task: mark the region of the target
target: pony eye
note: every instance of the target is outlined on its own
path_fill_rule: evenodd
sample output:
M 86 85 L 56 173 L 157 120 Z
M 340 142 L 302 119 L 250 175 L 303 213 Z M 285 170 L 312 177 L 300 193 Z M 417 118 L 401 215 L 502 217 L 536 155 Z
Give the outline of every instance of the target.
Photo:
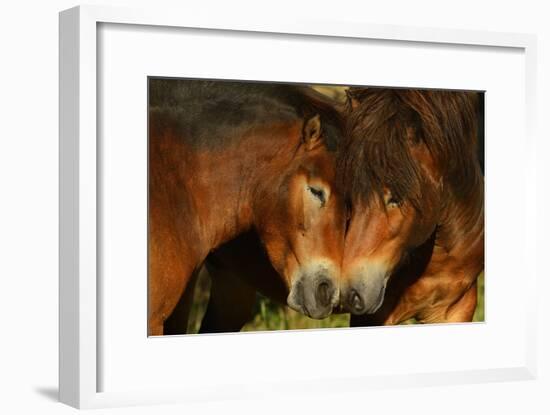
M 324 205 L 326 200 L 325 198 L 325 194 L 323 190 L 314 187 L 308 186 L 308 189 L 310 193 L 314 196 L 320 201 L 322 206 Z
M 401 206 L 403 202 L 403 200 L 399 197 L 395 195 L 390 191 L 388 190 L 384 198 L 386 206 L 386 207 L 393 208 Z
M 399 207 L 402 203 L 403 202 L 395 197 L 391 196 L 387 201 L 386 203 L 388 207 Z

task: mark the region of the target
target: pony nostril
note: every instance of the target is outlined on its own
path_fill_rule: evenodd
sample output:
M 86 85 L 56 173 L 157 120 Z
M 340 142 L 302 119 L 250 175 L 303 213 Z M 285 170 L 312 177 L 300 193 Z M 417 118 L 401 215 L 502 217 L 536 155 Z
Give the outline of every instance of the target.
M 319 305 L 324 307 L 329 305 L 331 301 L 330 284 L 326 281 L 322 281 L 317 287 L 316 294 L 316 298 Z
M 293 285 L 290 291 L 289 295 L 287 299 L 287 304 L 293 309 L 297 311 L 304 312 L 304 314 L 307 314 L 304 309 L 305 305 L 304 296 L 304 288 L 302 283 L 303 282 L 299 281 Z
M 364 303 L 357 291 L 353 290 L 350 292 L 349 303 L 351 309 L 353 312 L 358 314 L 362 313 L 362 312 L 364 308 Z

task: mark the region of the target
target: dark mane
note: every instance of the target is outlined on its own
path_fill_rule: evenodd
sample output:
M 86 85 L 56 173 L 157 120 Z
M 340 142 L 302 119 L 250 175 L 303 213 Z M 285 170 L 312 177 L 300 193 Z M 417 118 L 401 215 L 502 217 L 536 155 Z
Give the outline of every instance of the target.
M 266 123 L 289 122 L 301 119 L 305 120 L 317 114 L 321 115 L 321 123 L 325 142 L 328 150 L 335 150 L 342 134 L 343 122 L 339 113 L 332 102 L 321 94 L 308 87 L 295 85 L 251 82 L 217 81 L 160 78 L 149 78 L 149 112 L 177 126 L 181 136 L 194 146 L 213 148 L 226 145 L 242 137 L 244 131 Z
M 474 92 L 408 89 L 368 88 L 352 88 L 349 92 L 354 108 L 348 108 L 348 123 L 343 153 L 339 155 L 339 170 L 341 183 L 350 198 L 357 198 L 369 202 L 373 200 L 373 195 L 383 198 L 384 188 L 388 188 L 395 199 L 411 201 L 418 208 L 422 193 L 422 174 L 411 153 L 411 148 L 418 143 L 424 144 L 430 152 L 438 169 L 446 183 L 450 183 L 453 190 L 459 192 L 470 182 L 476 170 L 476 132 L 478 124 L 476 114 L 478 94 Z

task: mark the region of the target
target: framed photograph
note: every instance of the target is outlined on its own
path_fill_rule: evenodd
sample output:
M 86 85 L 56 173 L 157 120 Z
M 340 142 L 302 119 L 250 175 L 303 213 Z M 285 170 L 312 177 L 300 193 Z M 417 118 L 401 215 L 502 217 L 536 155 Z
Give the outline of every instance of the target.
M 318 394 L 356 391 L 383 386 L 467 383 L 531 379 L 536 375 L 535 328 L 534 208 L 529 196 L 536 193 L 534 155 L 535 37 L 528 35 L 318 21 L 312 16 L 298 16 L 291 22 L 175 13 L 81 6 L 60 13 L 60 401 L 81 408 L 245 398 L 283 394 Z M 511 187 L 522 197 L 509 198 Z

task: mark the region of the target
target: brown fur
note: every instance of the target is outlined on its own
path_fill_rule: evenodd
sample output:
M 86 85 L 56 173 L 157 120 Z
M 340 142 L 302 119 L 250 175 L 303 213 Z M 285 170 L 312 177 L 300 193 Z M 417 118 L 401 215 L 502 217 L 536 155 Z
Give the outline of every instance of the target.
M 161 79 L 152 97 L 149 120 L 149 335 L 164 334 L 164 323 L 174 310 L 192 277 L 212 250 L 243 233 L 254 229 L 259 236 L 272 264 L 282 278 L 287 289 L 291 287 L 295 276 L 304 277 L 304 265 L 323 260 L 340 264 L 343 241 L 343 199 L 334 188 L 325 205 L 321 206 L 307 193 L 307 185 L 319 184 L 331 190 L 335 175 L 335 154 L 327 149 L 327 135 L 339 133 L 332 111 L 327 117 L 326 110 L 307 93 L 302 94 L 295 88 L 282 86 L 241 88 L 230 85 L 219 95 L 228 99 L 217 102 L 210 90 L 211 83 L 197 83 L 198 88 L 188 88 L 186 83 L 175 84 L 173 89 L 194 98 L 179 109 L 181 98 Z M 234 109 L 250 105 L 250 122 Z M 207 119 L 216 120 L 223 125 L 216 128 L 194 120 Z M 242 90 L 249 92 L 233 96 L 235 103 L 231 103 L 231 94 Z M 282 101 L 280 114 L 272 105 Z M 272 113 L 261 108 L 267 100 Z M 299 98 L 306 103 L 301 107 L 293 101 Z M 208 98 L 214 101 L 211 106 L 203 100 Z M 195 103 L 197 92 L 203 101 Z M 194 137 L 200 137 L 200 143 L 193 142 Z M 321 112 L 315 116 L 310 113 L 316 110 Z M 170 104 L 164 107 L 163 99 Z
M 357 273 L 360 265 L 384 267 L 391 275 L 382 307 L 373 315 L 353 316 L 353 325 L 376 324 L 397 324 L 412 317 L 422 322 L 471 321 L 476 303 L 475 283 L 484 263 L 484 236 L 483 179 L 476 155 L 477 94 L 464 92 L 367 88 L 351 90 L 349 129 L 345 149 L 340 160 L 342 182 L 353 205 L 353 213 L 346 239 L 343 274 L 344 284 Z

